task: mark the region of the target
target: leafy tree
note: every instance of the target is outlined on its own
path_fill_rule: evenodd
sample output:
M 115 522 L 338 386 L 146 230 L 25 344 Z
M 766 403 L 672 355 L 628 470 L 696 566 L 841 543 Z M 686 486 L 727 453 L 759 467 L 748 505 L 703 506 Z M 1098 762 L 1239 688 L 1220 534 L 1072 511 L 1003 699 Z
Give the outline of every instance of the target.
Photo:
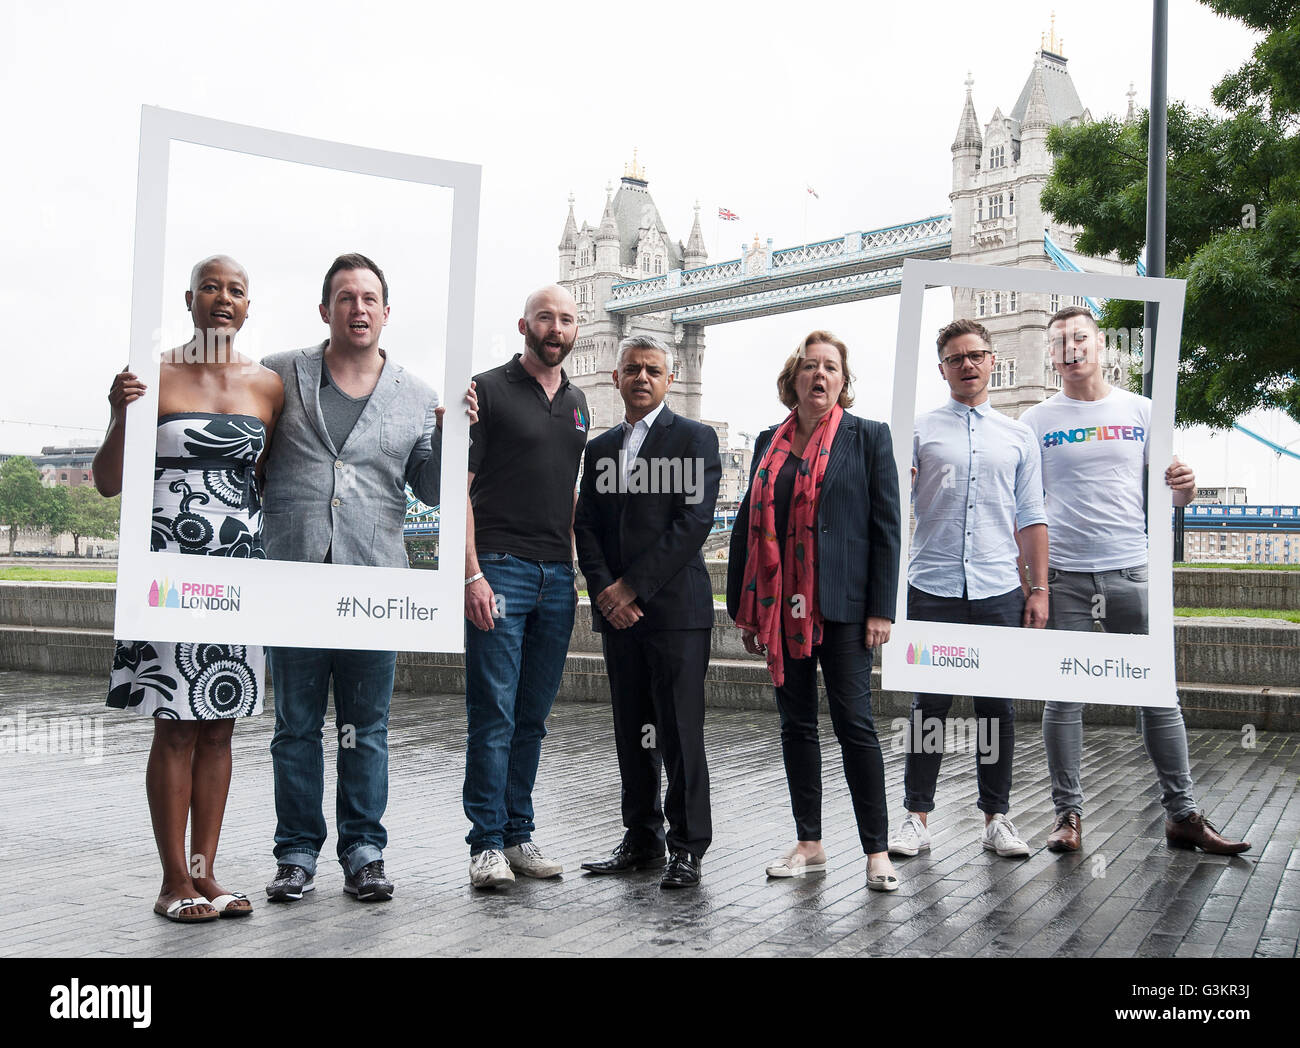
M 38 527 L 43 524 L 48 502 L 38 471 L 31 459 L 21 455 L 13 455 L 0 466 L 0 525 L 8 526 L 9 542 L 9 554 L 13 555 L 18 529 L 25 527 Z
M 1174 101 L 1168 108 L 1167 273 L 1187 281 L 1178 399 L 1178 424 L 1225 427 L 1256 408 L 1277 408 L 1300 421 L 1300 133 L 1300 5 L 1292 0 L 1201 0 L 1219 14 L 1232 17 L 1266 34 L 1243 67 L 1217 84 L 1213 99 L 1228 112 L 1223 118 Z M 1111 118 L 1084 125 L 1052 128 L 1047 141 L 1056 163 L 1042 195 L 1042 206 L 1058 220 L 1083 228 L 1076 247 L 1088 255 L 1115 253 L 1125 262 L 1136 262 L 1145 244 L 1148 113 L 1127 124 Z M 1142 326 L 1142 304 L 1112 299 L 1105 308 L 1102 327 L 1133 328 Z
M 70 489 L 60 484 L 45 489 L 40 524 L 48 529 L 53 538 L 70 530 L 73 516 L 70 498 Z
M 105 499 L 91 486 L 80 486 L 69 490 L 72 516 L 68 529 L 73 535 L 75 552 L 80 555 L 80 539 L 84 537 L 113 538 L 117 537 L 120 520 L 120 495 Z

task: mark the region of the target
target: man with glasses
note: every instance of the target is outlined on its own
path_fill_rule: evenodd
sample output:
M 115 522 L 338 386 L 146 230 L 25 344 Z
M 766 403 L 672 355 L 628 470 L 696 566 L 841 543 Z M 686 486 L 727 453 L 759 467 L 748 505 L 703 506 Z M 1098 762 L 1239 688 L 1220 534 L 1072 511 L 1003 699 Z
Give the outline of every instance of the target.
M 996 360 L 987 330 L 976 321 L 960 319 L 944 327 L 938 335 L 939 371 L 951 390 L 946 404 L 916 419 L 913 438 L 913 504 L 916 521 L 908 572 L 908 614 L 909 620 L 1043 628 L 1049 619 L 1046 583 L 1048 544 L 1039 455 L 1033 432 L 1025 425 L 992 409 L 987 389 Z M 983 847 L 1005 857 L 1026 857 L 1030 852 L 1008 817 L 1014 745 L 1014 713 L 1011 699 L 976 697 L 978 809 L 984 813 Z M 905 820 L 888 846 L 891 854 L 914 856 L 932 845 L 927 816 L 935 809 L 934 796 L 943 753 L 929 740 L 942 739 L 952 695 L 916 694 L 909 719 L 904 781 Z M 1023 583 L 1017 566 L 1022 552 L 1029 576 Z
M 614 381 L 625 404 L 625 421 L 588 444 L 575 522 L 578 557 L 592 595 L 593 628 L 601 634 L 613 706 L 615 743 L 621 779 L 624 839 L 608 857 L 583 863 L 583 869 L 598 875 L 664 867 L 665 840 L 671 853 L 660 886 L 665 889 L 695 888 L 700 883 L 701 861 L 712 835 L 708 772 L 703 736 L 705 676 L 709 661 L 713 613 L 712 587 L 700 550 L 711 529 L 721 474 L 717 435 L 708 425 L 675 415 L 663 402 L 673 379 L 672 351 L 651 336 L 633 336 L 622 342 Z M 667 765 L 667 790 L 661 806 L 659 777 Z

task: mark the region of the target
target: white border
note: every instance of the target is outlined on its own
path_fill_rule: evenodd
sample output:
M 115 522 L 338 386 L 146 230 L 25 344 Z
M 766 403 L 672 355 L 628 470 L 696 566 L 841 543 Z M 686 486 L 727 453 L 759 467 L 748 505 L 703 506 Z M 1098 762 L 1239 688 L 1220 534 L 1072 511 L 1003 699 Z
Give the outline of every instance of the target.
M 1172 536 L 1170 527 L 1157 526 L 1149 538 L 1149 634 L 1129 635 L 908 621 L 906 573 L 910 549 L 909 528 L 902 528 L 900 585 L 891 642 L 883 647 L 883 683 L 891 690 L 1164 707 L 1176 705 L 1172 595 Z M 1171 461 L 1175 393 L 1185 285 L 1181 280 L 963 264 L 909 258 L 904 261 L 891 424 L 900 489 L 906 507 L 910 476 L 923 299 L 926 287 L 950 287 L 1129 299 L 1159 303 L 1151 420 L 1148 444 L 1150 465 L 1147 496 L 1151 520 L 1168 521 L 1172 504 L 1170 490 L 1163 480 L 1164 465 Z M 908 644 L 936 643 L 979 648 L 979 669 L 910 665 L 905 661 Z M 1150 667 L 1146 677 L 1062 675 L 1060 664 L 1068 657 L 1106 668 L 1106 660 L 1124 660 L 1132 666 Z
M 120 639 L 264 644 L 380 650 L 463 651 L 463 561 L 469 424 L 460 402 L 472 376 L 473 312 L 481 173 L 480 166 L 308 138 L 146 106 L 142 107 L 131 316 L 130 368 L 155 390 L 160 366 L 151 341 L 161 326 L 166 205 L 171 141 L 180 141 L 294 163 L 450 188 L 453 192 L 444 381 L 438 395 L 448 406 L 443 427 L 439 571 L 189 556 L 149 550 L 156 428 L 154 412 L 127 412 L 114 636 Z M 238 612 L 148 607 L 150 582 L 161 579 L 239 586 L 241 608 Z M 383 605 L 384 617 L 340 616 L 335 609 L 343 597 L 362 597 Z M 428 619 L 403 617 L 408 601 L 433 611 Z

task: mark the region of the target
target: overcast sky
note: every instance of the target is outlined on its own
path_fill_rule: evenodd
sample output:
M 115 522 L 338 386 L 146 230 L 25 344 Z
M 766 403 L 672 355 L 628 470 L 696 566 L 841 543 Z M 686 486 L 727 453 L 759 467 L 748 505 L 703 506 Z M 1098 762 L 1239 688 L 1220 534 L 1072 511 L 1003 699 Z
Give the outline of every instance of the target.
M 479 370 L 501 362 L 520 347 L 515 323 L 528 290 L 556 277 L 557 246 L 572 191 L 579 221 L 599 222 L 606 183 L 616 183 L 635 147 L 671 236 L 684 240 L 698 199 L 711 261 L 731 258 L 756 234 L 780 247 L 947 212 L 953 138 L 970 70 L 980 123 L 1013 106 L 1053 11 L 1075 86 L 1094 115 L 1124 112 L 1130 79 L 1141 105 L 1149 90 L 1150 4 L 1129 2 L 878 5 L 815 2 L 742 8 L 697 3 L 501 5 L 480 8 L 410 3 L 229 2 L 216 9 L 169 4 L 7 1 L 0 5 L 0 90 L 8 101 L 6 162 L 0 169 L 6 249 L 0 256 L 0 306 L 11 319 L 10 378 L 0 393 L 0 451 L 36 452 L 44 443 L 96 443 L 108 416 L 105 392 L 127 352 L 140 105 L 149 104 L 286 132 L 483 165 L 474 354 Z M 382 183 L 378 192 L 331 172 L 279 176 L 242 157 L 214 164 L 192 146 L 175 154 L 170 185 L 165 337 L 186 335 L 182 295 L 196 253 L 242 250 L 252 275 L 250 319 L 241 344 L 256 355 L 315 342 L 326 334 L 315 309 L 320 277 L 337 250 L 374 250 L 393 284 L 393 315 L 383 344 L 418 370 L 437 369 L 446 265 L 442 191 Z M 898 298 L 707 328 L 704 414 L 753 433 L 783 415 L 774 393 L 774 376 L 793 344 L 812 327 L 830 327 L 848 342 L 860 381 L 859 413 L 888 419 Z M 1207 106 L 1214 81 L 1249 55 L 1253 35 L 1186 0 L 1172 4 L 1169 96 Z M 1300 462 L 1282 460 L 1243 437 L 1179 431 L 1174 448 L 1196 466 L 1201 484 L 1244 483 L 1252 501 L 1300 501 Z M 1282 443 L 1300 440 L 1300 426 L 1277 416 L 1242 421 Z M 722 205 L 742 220 L 720 226 L 713 217 Z M 946 320 L 941 294 L 926 311 Z

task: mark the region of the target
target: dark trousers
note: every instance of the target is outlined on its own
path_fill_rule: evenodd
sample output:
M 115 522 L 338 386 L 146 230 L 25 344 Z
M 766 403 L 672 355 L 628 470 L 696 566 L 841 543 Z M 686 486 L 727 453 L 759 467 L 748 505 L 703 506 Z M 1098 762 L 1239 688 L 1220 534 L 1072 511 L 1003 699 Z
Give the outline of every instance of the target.
M 703 740 L 704 680 L 709 661 L 711 629 L 643 630 L 639 625 L 623 630 L 609 629 L 601 635 L 612 699 L 615 742 L 622 786 L 622 819 L 632 845 L 662 852 L 664 844 L 702 858 L 712 839 L 708 770 Z M 660 791 L 661 766 L 667 766 L 667 789 L 661 806 Z M 669 823 L 666 838 L 664 828 L 665 812 Z
M 904 803 L 907 811 L 929 813 L 935 809 L 934 796 L 943 755 L 942 750 L 927 753 L 926 738 L 942 737 L 953 695 L 915 694 L 908 728 L 904 780 Z M 1008 814 L 1014 749 L 1014 708 L 1009 698 L 973 697 L 979 739 L 990 739 L 996 730 L 998 741 L 996 760 L 976 746 L 977 807 L 986 814 Z M 1019 588 L 1004 594 L 976 600 L 935 596 L 910 586 L 908 590 L 908 620 L 1018 627 L 1022 626 L 1025 597 Z M 923 734 L 916 738 L 918 726 Z
M 818 731 L 818 691 L 815 666 L 821 664 L 833 728 L 839 743 L 862 845 L 867 855 L 887 850 L 887 815 L 883 758 L 872 716 L 870 696 L 872 653 L 865 645 L 865 623 L 824 622 L 822 643 L 813 647 L 810 658 L 794 659 L 783 648 L 785 684 L 775 690 L 781 721 L 782 749 L 798 840 L 821 841 L 821 754 Z

